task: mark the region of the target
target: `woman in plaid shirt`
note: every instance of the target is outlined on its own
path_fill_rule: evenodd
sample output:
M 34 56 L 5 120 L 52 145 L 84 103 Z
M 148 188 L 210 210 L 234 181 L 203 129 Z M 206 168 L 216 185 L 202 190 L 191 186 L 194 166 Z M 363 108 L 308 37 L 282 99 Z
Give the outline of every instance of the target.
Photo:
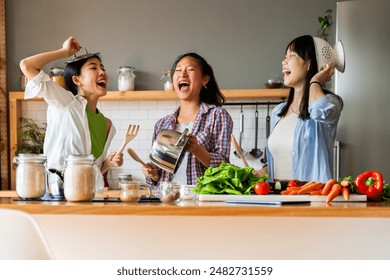
M 178 182 L 182 185 L 196 185 L 198 177 L 202 176 L 207 168 L 219 166 L 221 162 L 229 162 L 230 148 L 231 143 L 230 139 L 233 128 L 233 122 L 231 117 L 227 111 L 221 107 L 225 103 L 225 98 L 220 90 L 215 78 L 212 67 L 199 55 L 195 53 L 187 53 L 178 57 L 172 67 L 173 77 L 173 86 L 180 100 L 180 106 L 171 114 L 160 119 L 155 125 L 153 137 L 153 143 L 161 130 L 166 129 L 176 130 L 181 132 L 186 128 L 190 130 L 189 140 L 185 148 L 187 152 L 183 160 L 181 165 L 175 174 L 169 172 L 161 169 L 151 162 L 147 163 L 148 168 L 143 167 L 142 170 L 146 178 L 147 183 L 152 186 L 157 187 L 164 181 L 174 181 Z

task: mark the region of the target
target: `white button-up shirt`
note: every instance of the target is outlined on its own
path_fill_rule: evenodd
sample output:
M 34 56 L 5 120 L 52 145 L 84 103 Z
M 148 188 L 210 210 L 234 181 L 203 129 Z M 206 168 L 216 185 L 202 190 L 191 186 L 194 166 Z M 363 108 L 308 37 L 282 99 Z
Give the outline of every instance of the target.
M 42 97 L 48 105 L 47 114 L 47 124 L 44 145 L 44 153 L 47 157 L 47 165 L 49 169 L 55 169 L 59 171 L 63 171 L 66 157 L 70 154 L 77 155 L 82 155 L 91 154 L 91 140 L 87 116 L 86 112 L 87 100 L 83 97 L 79 95 L 75 96 L 70 92 L 58 85 L 45 73 L 41 70 L 39 74 L 27 83 L 24 97 L 27 99 L 37 97 Z M 100 169 L 103 162 L 107 155 L 109 146 L 115 134 L 115 128 L 112 124 L 102 154 L 95 162 Z

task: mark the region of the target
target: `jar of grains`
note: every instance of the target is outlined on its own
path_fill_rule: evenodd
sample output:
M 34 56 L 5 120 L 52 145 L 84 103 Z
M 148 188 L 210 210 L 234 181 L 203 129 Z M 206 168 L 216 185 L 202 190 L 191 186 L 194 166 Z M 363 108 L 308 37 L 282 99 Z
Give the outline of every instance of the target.
M 60 67 L 52 67 L 50 70 L 50 78 L 59 85 L 63 87 L 64 88 L 66 88 L 63 73 L 64 75 L 64 68 Z
M 136 181 L 128 181 L 126 184 L 122 182 L 122 187 L 120 193 L 120 200 L 123 202 L 137 202 L 141 200 L 141 197 L 143 192 L 147 192 L 147 197 L 150 198 L 151 196 L 151 189 L 149 186 L 145 185 L 141 185 L 140 182 Z
M 66 200 L 71 202 L 82 201 L 91 201 L 95 196 L 95 178 L 96 172 L 93 155 L 70 155 L 65 159 L 64 180 L 64 195 Z
M 17 156 L 15 156 L 13 162 L 17 164 L 16 173 L 16 191 L 19 197 L 24 199 L 33 198 L 40 198 L 44 196 L 46 189 L 47 172 L 46 171 L 46 157 L 41 154 L 20 154 Z

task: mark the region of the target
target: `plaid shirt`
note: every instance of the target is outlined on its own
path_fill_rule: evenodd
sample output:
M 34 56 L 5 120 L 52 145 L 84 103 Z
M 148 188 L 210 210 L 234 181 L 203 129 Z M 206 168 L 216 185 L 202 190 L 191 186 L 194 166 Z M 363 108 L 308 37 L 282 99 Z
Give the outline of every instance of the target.
M 199 112 L 195 120 L 191 134 L 196 136 L 198 144 L 206 149 L 210 154 L 210 166 L 215 167 L 219 166 L 221 162 L 229 162 L 231 139 L 231 134 L 233 130 L 233 120 L 227 111 L 223 108 L 205 103 L 201 103 Z M 189 153 L 186 172 L 188 185 L 196 185 L 198 177 L 202 176 L 207 168 L 193 155 Z M 152 144 L 161 130 L 166 129 L 175 130 L 180 107 L 175 112 L 161 119 L 155 124 Z M 158 187 L 162 181 L 171 181 L 173 174 L 159 168 L 160 178 L 156 185 L 151 179 L 146 178 L 146 182 L 153 187 Z

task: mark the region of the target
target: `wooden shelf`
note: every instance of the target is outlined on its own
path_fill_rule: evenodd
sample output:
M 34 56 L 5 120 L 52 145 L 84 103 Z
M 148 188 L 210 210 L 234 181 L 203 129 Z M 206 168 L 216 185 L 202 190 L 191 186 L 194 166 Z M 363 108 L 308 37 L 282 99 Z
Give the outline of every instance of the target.
M 153 101 L 168 100 L 177 100 L 177 94 L 173 91 L 161 91 L 155 90 L 153 91 L 109 91 L 106 96 L 100 98 L 101 101 L 143 101 L 148 100 Z M 289 92 L 287 88 L 282 88 L 280 89 L 234 89 L 222 90 L 228 101 L 235 100 L 240 100 L 261 99 L 270 100 L 279 99 L 287 97 L 288 93 Z M 9 96 L 10 100 L 24 100 L 24 92 L 10 92 Z M 34 99 L 29 99 L 32 101 L 37 100 L 41 100 L 39 97 Z
M 178 100 L 176 93 L 173 91 L 157 91 L 128 91 L 124 92 L 118 91 L 109 91 L 106 96 L 100 98 L 99 101 L 171 101 Z M 281 89 L 234 89 L 222 90 L 228 102 L 234 101 L 257 100 L 280 100 L 288 96 L 289 91 L 286 87 Z M 19 125 L 18 121 L 21 116 L 21 101 L 42 101 L 42 98 L 36 98 L 25 100 L 24 97 L 24 92 L 18 91 L 18 92 L 9 92 L 9 134 L 10 148 L 9 153 L 11 162 L 15 154 L 13 149 L 18 142 L 19 138 Z M 10 163 L 10 179 L 11 189 L 15 190 L 15 169 Z

